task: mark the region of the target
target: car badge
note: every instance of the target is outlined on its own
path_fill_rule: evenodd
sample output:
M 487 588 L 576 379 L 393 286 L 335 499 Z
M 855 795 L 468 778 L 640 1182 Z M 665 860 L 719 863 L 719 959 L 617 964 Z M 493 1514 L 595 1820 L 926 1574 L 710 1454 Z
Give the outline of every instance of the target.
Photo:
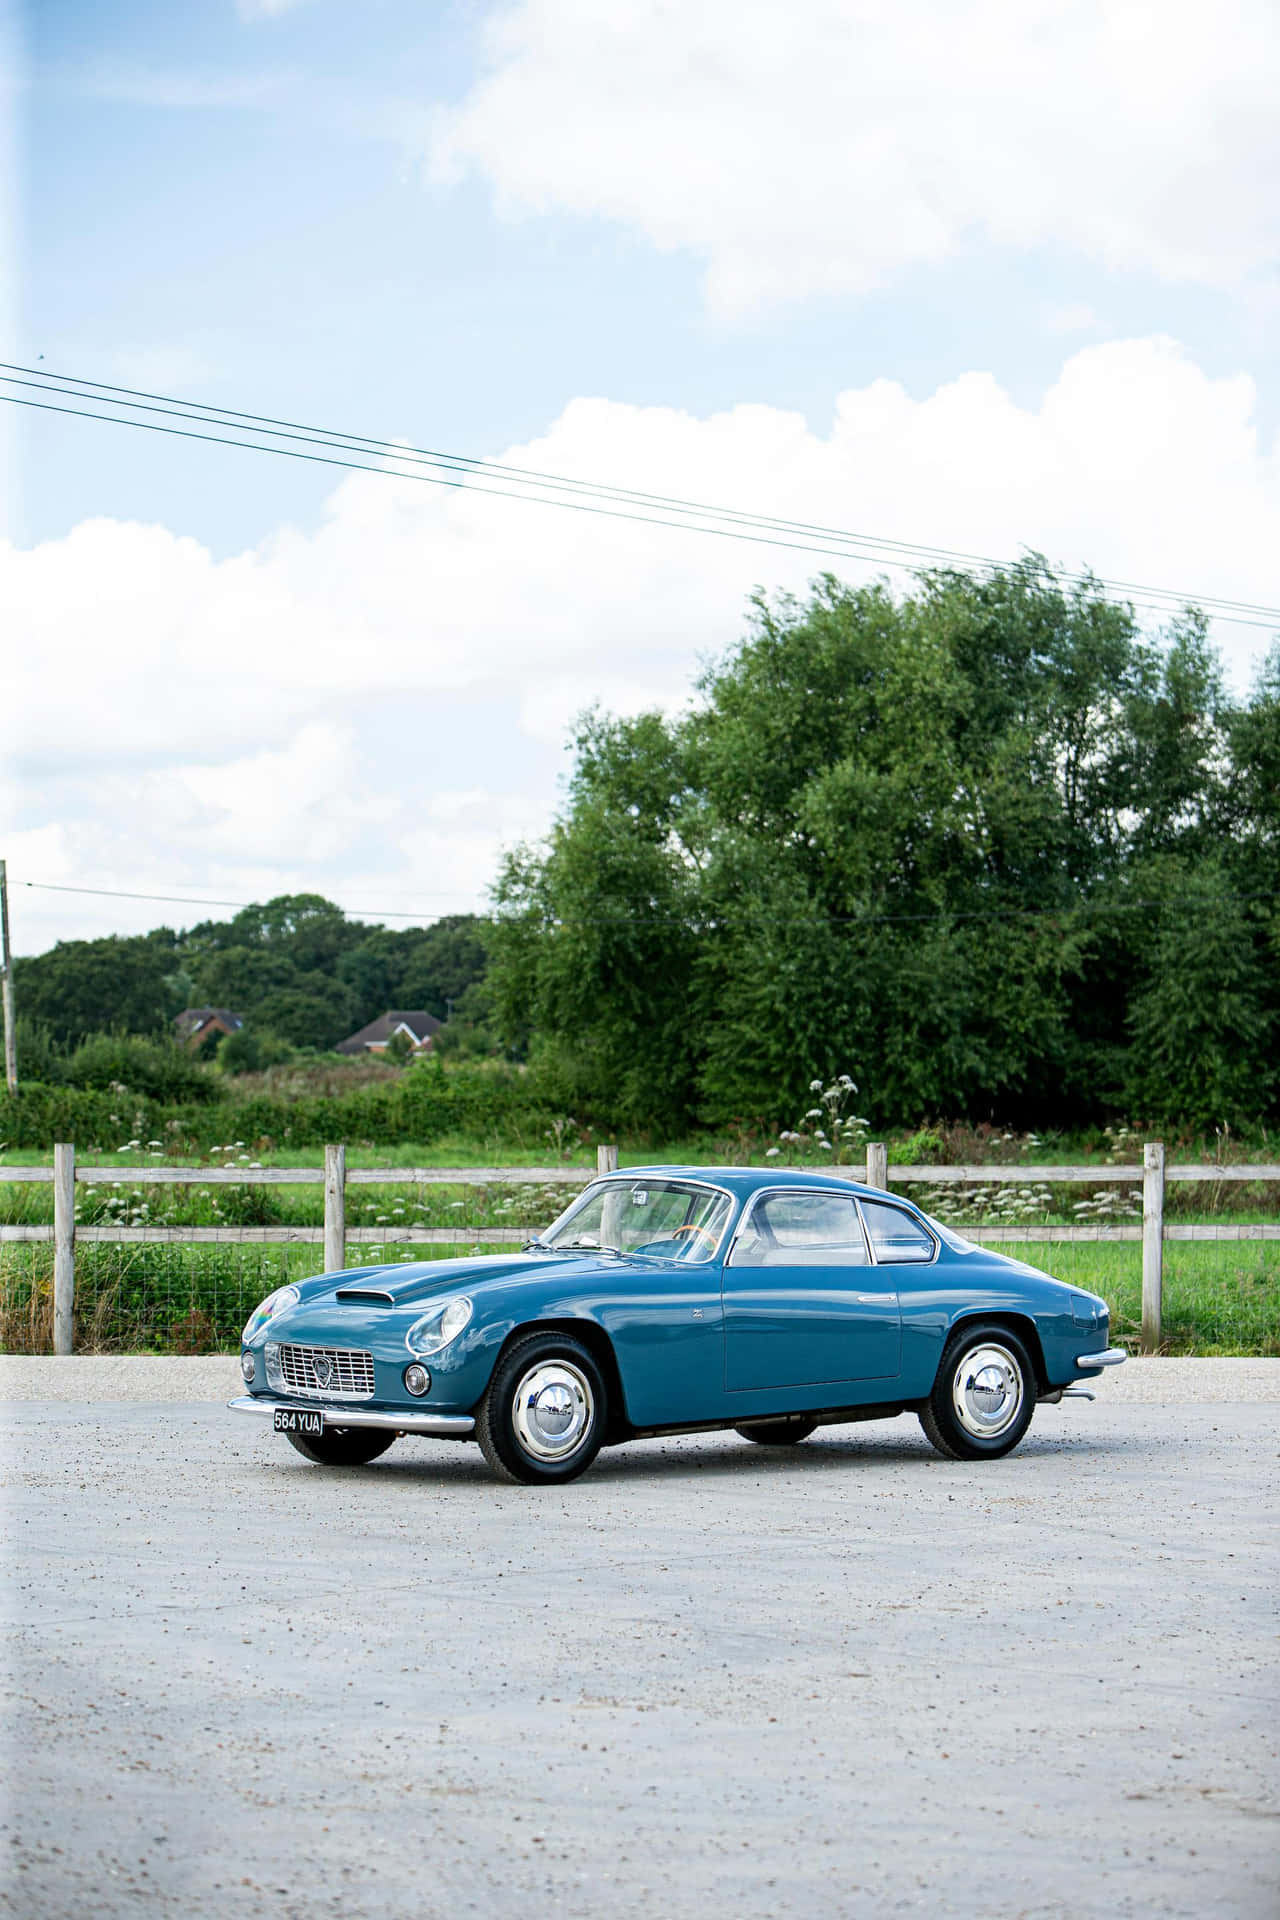
M 326 1358 L 320 1358 L 312 1361 L 312 1370 L 317 1386 L 324 1388 L 330 1387 L 333 1374 L 333 1367 L 331 1361 Z

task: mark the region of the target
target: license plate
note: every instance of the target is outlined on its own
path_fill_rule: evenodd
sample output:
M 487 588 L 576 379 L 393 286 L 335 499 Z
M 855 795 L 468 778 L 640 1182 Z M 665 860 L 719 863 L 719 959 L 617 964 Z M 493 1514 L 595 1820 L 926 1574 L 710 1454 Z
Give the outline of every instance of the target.
M 274 1411 L 273 1426 L 276 1432 L 293 1432 L 311 1435 L 323 1434 L 324 1427 L 324 1416 L 322 1411 L 316 1410 L 277 1407 Z

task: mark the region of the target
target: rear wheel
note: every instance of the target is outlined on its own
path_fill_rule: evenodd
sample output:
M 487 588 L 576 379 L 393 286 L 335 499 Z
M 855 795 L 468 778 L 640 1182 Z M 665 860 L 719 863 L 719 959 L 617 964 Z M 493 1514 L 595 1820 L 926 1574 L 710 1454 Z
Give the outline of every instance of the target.
M 564 1483 L 579 1476 L 593 1461 L 604 1438 L 607 1413 L 606 1387 L 600 1369 L 588 1349 L 569 1335 L 536 1333 L 516 1341 L 499 1360 L 476 1418 L 476 1436 L 491 1471 L 504 1480 L 526 1484 Z
M 800 1419 L 779 1419 L 739 1426 L 734 1430 L 743 1438 L 761 1445 L 776 1446 L 792 1445 L 807 1439 L 816 1429 L 818 1423 L 812 1420 Z
M 947 1344 L 929 1400 L 918 1413 L 923 1430 L 934 1447 L 947 1458 L 971 1460 L 1002 1457 L 1018 1445 L 1030 1425 L 1038 1392 L 1034 1368 L 1022 1340 L 1003 1326 L 992 1324 L 961 1328 Z
M 397 1435 L 384 1430 L 369 1428 L 343 1428 L 326 1426 L 320 1435 L 307 1435 L 291 1432 L 286 1436 L 296 1450 L 314 1464 L 334 1466 L 364 1465 L 381 1456 L 393 1443 Z

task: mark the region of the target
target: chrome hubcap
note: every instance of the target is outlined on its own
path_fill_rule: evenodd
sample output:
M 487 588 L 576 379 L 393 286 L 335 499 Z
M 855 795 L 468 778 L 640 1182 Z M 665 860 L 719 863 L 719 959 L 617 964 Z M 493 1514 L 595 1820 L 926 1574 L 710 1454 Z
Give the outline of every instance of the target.
M 1012 1352 L 996 1343 L 983 1343 L 965 1354 L 954 1374 L 952 1388 L 953 1405 L 957 1418 L 966 1431 L 978 1438 L 995 1438 L 1005 1432 L 1017 1419 L 1024 1402 L 1024 1384 L 1020 1365 Z
M 578 1368 L 566 1360 L 552 1360 L 539 1363 L 521 1378 L 514 1400 L 513 1425 L 521 1447 L 532 1457 L 546 1461 L 559 1461 L 574 1451 L 586 1435 L 594 1416 L 594 1400 L 588 1380 Z

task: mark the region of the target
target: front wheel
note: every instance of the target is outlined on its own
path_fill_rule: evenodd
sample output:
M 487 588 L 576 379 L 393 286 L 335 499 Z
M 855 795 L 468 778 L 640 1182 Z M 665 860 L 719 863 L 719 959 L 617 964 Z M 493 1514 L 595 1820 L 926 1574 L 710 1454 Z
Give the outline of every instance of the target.
M 961 1328 L 946 1345 L 930 1398 L 919 1411 L 920 1424 L 933 1446 L 947 1458 L 972 1460 L 1003 1457 L 1018 1445 L 1030 1425 L 1038 1392 L 1034 1368 L 1022 1341 L 1005 1327 L 993 1324 Z
M 592 1463 L 604 1439 L 607 1411 L 606 1387 L 600 1370 L 587 1347 L 568 1335 L 535 1333 L 516 1341 L 499 1360 L 476 1417 L 476 1437 L 492 1471 L 501 1479 L 524 1484 L 564 1483 L 578 1477 Z
M 286 1437 L 297 1451 L 314 1464 L 337 1466 L 364 1465 L 381 1456 L 395 1442 L 396 1434 L 373 1428 L 343 1428 L 326 1426 L 320 1434 L 311 1436 L 289 1431 Z

